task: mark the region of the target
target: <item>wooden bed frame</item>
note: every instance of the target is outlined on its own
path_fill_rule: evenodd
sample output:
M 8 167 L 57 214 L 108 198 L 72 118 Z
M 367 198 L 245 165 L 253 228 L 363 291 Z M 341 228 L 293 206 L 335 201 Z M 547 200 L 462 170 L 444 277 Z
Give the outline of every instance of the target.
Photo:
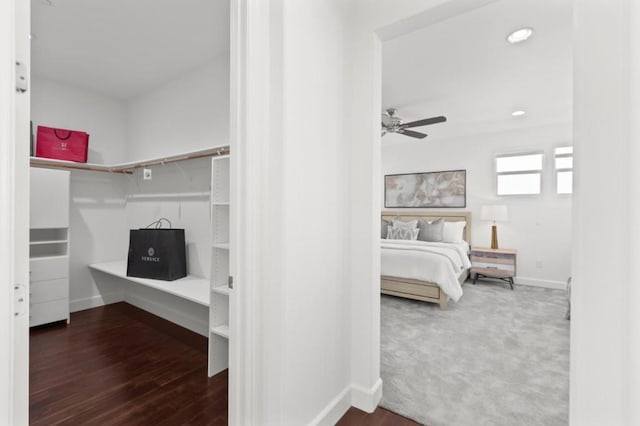
M 381 276 L 381 293 L 401 297 L 417 300 L 439 304 L 441 309 L 447 309 L 449 298 L 440 288 L 437 284 L 429 282 L 398 277 Z M 471 212 L 461 211 L 456 212 L 444 211 L 415 212 L 384 210 L 382 213 L 382 219 L 391 220 L 398 218 L 403 221 L 407 221 L 422 218 L 430 222 L 442 217 L 446 221 L 452 222 L 459 221 L 466 221 L 466 225 L 464 231 L 464 238 L 471 246 Z M 469 270 L 464 270 L 458 278 L 461 285 L 463 284 L 469 275 Z

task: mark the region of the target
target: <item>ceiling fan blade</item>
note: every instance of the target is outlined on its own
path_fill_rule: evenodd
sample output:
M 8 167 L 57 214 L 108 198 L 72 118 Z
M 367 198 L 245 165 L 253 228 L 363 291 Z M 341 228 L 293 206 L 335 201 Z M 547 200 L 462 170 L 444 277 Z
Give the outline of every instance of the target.
M 439 117 L 434 117 L 415 121 L 407 123 L 402 124 L 402 128 L 408 128 L 417 127 L 434 124 L 443 122 L 447 121 L 445 116 L 437 116 Z
M 428 135 L 426 134 L 410 130 L 399 130 L 398 133 L 415 138 L 422 139 L 426 137 Z

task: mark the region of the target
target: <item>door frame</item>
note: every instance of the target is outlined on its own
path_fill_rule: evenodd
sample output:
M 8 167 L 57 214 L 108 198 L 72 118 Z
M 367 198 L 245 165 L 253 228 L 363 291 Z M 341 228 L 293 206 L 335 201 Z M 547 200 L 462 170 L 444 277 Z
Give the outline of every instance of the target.
M 27 128 L 29 120 L 30 94 L 16 92 L 15 62 L 19 61 L 30 68 L 30 48 L 29 44 L 30 22 L 30 3 L 18 0 L 0 1 L 0 27 L 3 31 L 0 44 L 0 128 L 0 280 L 0 316 L 0 342 L 0 424 L 27 425 L 28 421 L 29 309 L 28 245 L 29 195 L 29 132 Z M 21 290 L 20 299 L 16 296 L 16 287 Z M 28 71 L 26 77 L 29 83 Z

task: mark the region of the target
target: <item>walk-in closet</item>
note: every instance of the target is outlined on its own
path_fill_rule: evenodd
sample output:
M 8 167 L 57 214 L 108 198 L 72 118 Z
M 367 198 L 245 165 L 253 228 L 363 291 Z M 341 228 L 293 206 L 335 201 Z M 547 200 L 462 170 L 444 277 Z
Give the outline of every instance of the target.
M 232 151 L 229 140 L 230 78 L 230 0 L 32 0 L 30 95 L 32 129 L 30 243 L 30 303 L 32 339 L 39 338 L 36 348 L 72 342 L 75 316 L 89 322 L 82 327 L 89 330 L 94 321 L 114 321 L 119 312 L 144 311 L 140 316 L 168 321 L 166 344 L 171 345 L 171 335 L 186 329 L 183 341 L 196 341 L 193 347 L 205 346 L 207 366 L 202 375 L 206 381 L 228 369 L 229 340 L 234 336 L 229 327 L 230 299 L 233 295 L 230 262 L 233 240 L 230 224 L 234 211 L 230 176 Z M 173 281 L 127 276 L 130 231 L 153 225 L 184 230 L 187 276 Z M 43 127 L 88 133 L 87 161 L 69 161 L 43 156 L 37 148 Z M 31 366 L 32 401 L 37 407 L 36 420 L 44 424 L 59 420 L 46 407 L 46 392 L 63 405 L 65 386 L 40 387 L 45 370 L 56 365 L 53 358 Z M 135 374 L 140 365 L 108 367 L 113 374 Z M 175 362 L 165 360 L 162 369 L 180 368 L 182 350 L 172 349 L 178 354 Z M 137 384 L 141 379 L 136 376 L 129 397 L 154 389 Z M 61 375 L 90 375 L 88 360 L 77 369 Z M 71 407 L 65 413 L 68 422 L 81 415 Z M 126 304 L 127 308 L 101 313 L 100 309 Z M 215 400 L 226 407 L 226 391 Z M 188 386 L 176 386 L 175 392 L 188 392 Z M 155 378 L 154 386 L 171 386 Z M 93 362 L 103 366 L 106 361 L 99 357 Z M 143 356 L 153 364 L 154 353 Z M 33 348 L 31 358 L 39 359 Z

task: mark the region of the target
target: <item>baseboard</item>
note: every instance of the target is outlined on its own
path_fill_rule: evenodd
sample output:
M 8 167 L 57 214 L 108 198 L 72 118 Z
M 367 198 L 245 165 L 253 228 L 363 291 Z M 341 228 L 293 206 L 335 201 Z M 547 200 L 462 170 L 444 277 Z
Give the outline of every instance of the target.
M 161 304 L 153 302 L 149 300 L 134 294 L 127 293 L 125 301 L 130 304 L 169 321 L 188 329 L 203 336 L 208 337 L 208 317 L 206 322 L 197 319 L 182 312 Z
M 562 281 L 546 280 L 532 278 L 522 277 L 516 277 L 514 280 L 516 284 L 521 285 L 536 287 L 547 288 L 551 289 L 564 290 L 566 289 L 566 282 Z
M 376 408 L 381 400 L 382 392 L 382 381 L 380 377 L 378 379 L 371 389 L 369 389 L 356 385 L 351 385 L 351 405 L 365 412 L 372 413 Z
M 106 305 L 120 302 L 124 301 L 124 298 L 122 292 L 116 292 L 103 295 L 98 295 L 86 298 L 77 299 L 70 301 L 70 312 L 75 312 L 98 307 Z
M 311 426 L 325 426 L 323 425 L 331 426 L 336 424 L 348 410 L 351 406 L 351 388 L 347 387 L 334 398 L 330 402 L 309 424 Z

